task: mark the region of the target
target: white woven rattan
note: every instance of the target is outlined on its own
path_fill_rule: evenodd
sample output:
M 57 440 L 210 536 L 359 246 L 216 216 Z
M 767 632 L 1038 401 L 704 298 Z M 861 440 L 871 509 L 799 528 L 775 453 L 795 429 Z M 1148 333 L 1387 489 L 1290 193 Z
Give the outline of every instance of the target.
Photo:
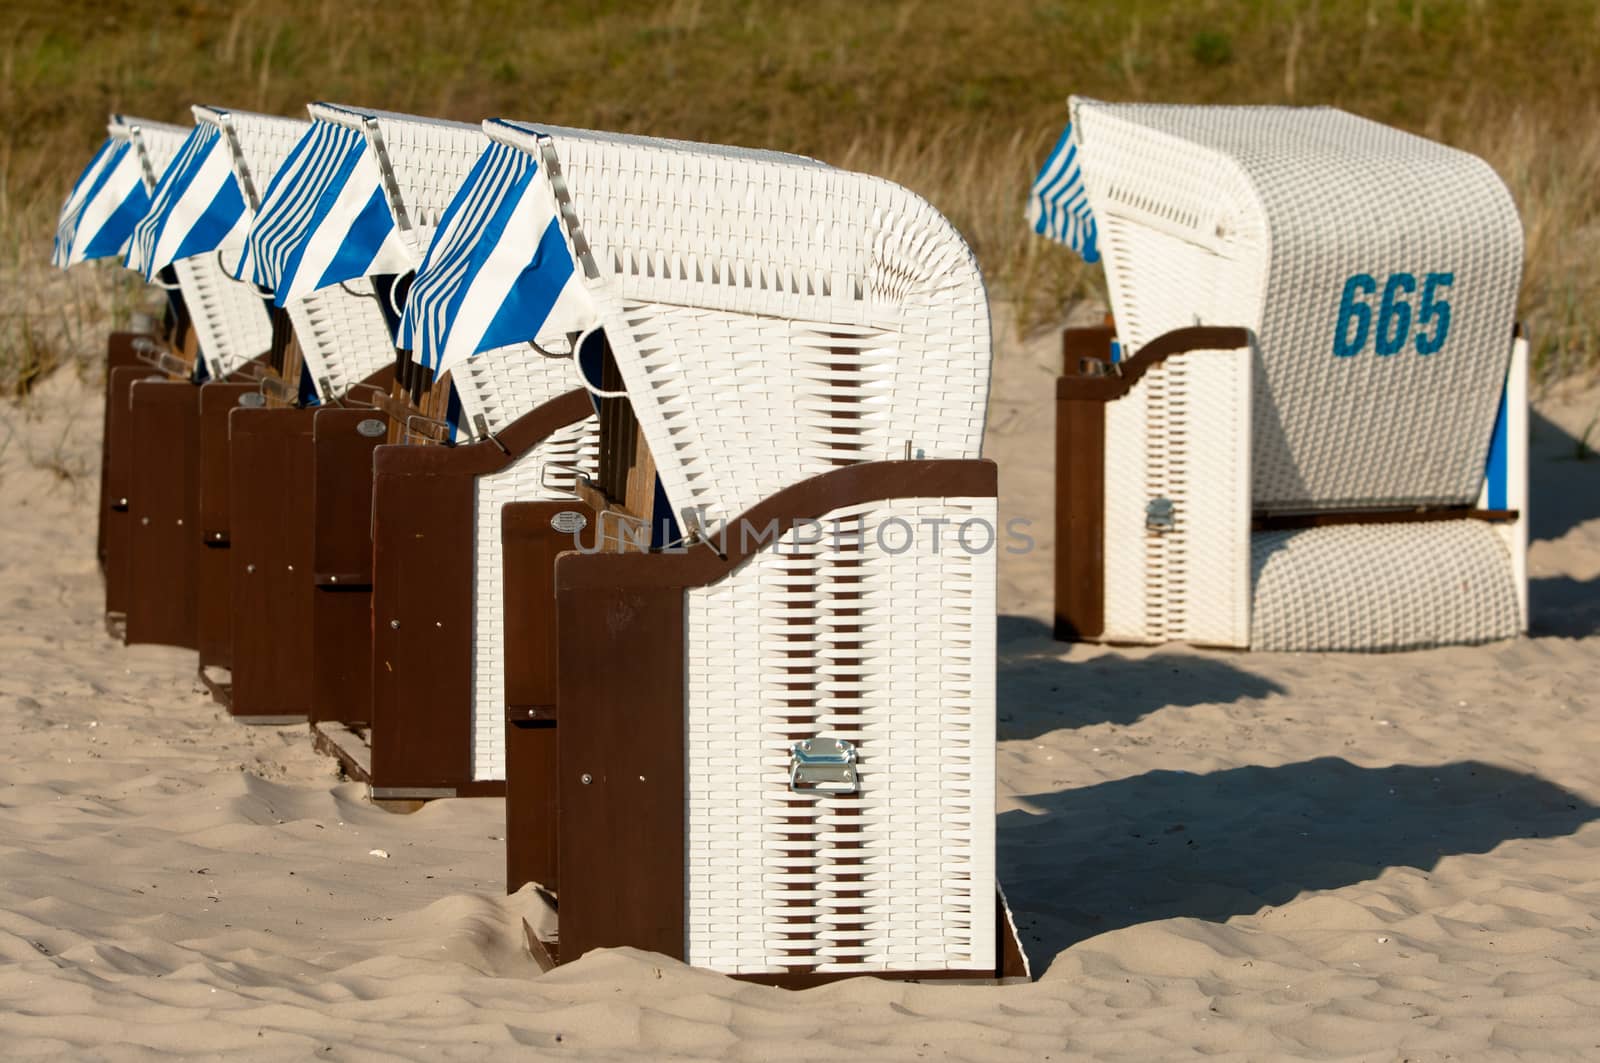
M 488 123 L 492 138 L 537 153 L 541 136 L 550 141 L 556 166 L 540 160 L 547 180 L 558 167 L 570 194 L 569 249 L 590 263 L 589 286 L 668 497 L 684 526 L 725 521 L 779 489 L 845 463 L 919 455 L 931 458 L 972 458 L 980 452 L 988 385 L 990 337 L 986 298 L 976 261 L 953 227 L 926 202 L 892 183 L 788 155 L 513 123 Z
M 1521 227 L 1508 192 L 1489 166 L 1473 156 L 1336 110 L 1115 105 L 1079 98 L 1071 102 L 1083 177 L 1097 227 L 1123 349 L 1136 351 L 1167 330 L 1195 324 L 1246 326 L 1252 333 L 1250 364 L 1213 353 L 1180 356 L 1149 376 L 1107 414 L 1106 638 L 1130 641 L 1183 640 L 1243 646 L 1269 636 L 1275 649 L 1304 648 L 1293 637 L 1314 637 L 1316 648 L 1371 649 L 1501 637 L 1508 632 L 1495 605 L 1461 614 L 1483 620 L 1481 630 L 1441 623 L 1404 629 L 1416 610 L 1333 609 L 1341 585 L 1317 582 L 1327 558 L 1306 549 L 1275 552 L 1272 566 L 1250 565 L 1249 514 L 1472 505 L 1484 490 L 1486 458 L 1507 378 L 1522 251 Z M 1407 556 L 1412 529 L 1389 525 L 1366 534 L 1317 534 L 1292 540 L 1345 547 L 1343 566 L 1376 574 L 1394 571 L 1377 555 Z M 1512 585 L 1518 548 L 1471 552 L 1472 587 Z M 1145 528 L 1144 510 L 1156 498 L 1172 501 L 1177 523 L 1169 532 Z M 1444 531 L 1431 561 L 1440 580 L 1457 564 Z M 1347 626 L 1336 633 L 1278 610 L 1321 612 Z M 1450 309 L 1443 325 L 1421 286 L 1434 283 Z M 1388 594 L 1421 594 L 1424 581 L 1390 583 Z M 1401 310 L 1385 312 L 1384 292 L 1397 292 Z M 1297 602 L 1280 591 L 1291 585 L 1304 594 Z M 1290 578 L 1303 557 L 1311 568 Z M 1447 337 L 1431 352 L 1425 340 Z
M 419 266 L 442 216 L 489 141 L 480 126 L 431 118 L 328 104 L 313 104 L 313 117 L 361 130 L 384 178 L 385 194 L 402 240 Z M 483 353 L 452 374 L 452 382 L 462 407 L 464 428 L 474 434 L 482 428 L 492 433 L 573 386 L 569 373 L 565 379 L 548 373 L 531 347 L 521 344 Z
M 179 288 L 196 334 L 200 353 L 210 377 L 217 380 L 234 372 L 239 366 L 271 347 L 271 321 L 257 292 L 234 281 L 213 253 L 177 261 L 174 266 Z M 173 160 L 189 132 L 181 126 L 118 116 L 110 126 L 113 137 L 126 137 L 139 153 L 151 188 Z
M 1072 110 L 1081 141 L 1084 178 L 1101 232 L 1113 307 L 1122 337 L 1134 350 L 1167 329 L 1197 322 L 1251 327 L 1258 347 L 1252 458 L 1255 503 L 1261 509 L 1292 509 L 1467 503 L 1479 492 L 1489 433 L 1509 358 L 1522 256 L 1521 227 L 1507 189 L 1486 163 L 1463 152 L 1332 109 L 1196 107 L 1104 104 L 1078 98 Z M 1342 287 L 1354 273 L 1382 280 L 1398 271 L 1421 279 L 1429 272 L 1453 273 L 1448 345 L 1437 354 L 1333 356 Z
M 598 466 L 598 419 L 590 416 L 555 433 L 503 471 L 477 478 L 475 488 L 474 633 L 472 691 L 472 761 L 475 780 L 502 780 L 506 778 L 505 656 L 523 650 L 505 645 L 505 589 L 501 531 L 503 507 L 510 502 L 571 498 L 577 471 L 592 473 Z M 548 372 L 559 372 L 564 382 L 571 379 L 566 365 L 541 358 L 530 362 L 525 353 L 519 361 L 525 366 L 543 365 Z
M 820 538 L 799 532 L 761 550 L 716 585 L 690 592 L 686 615 L 687 793 L 687 956 L 691 962 L 734 972 L 989 969 L 994 953 L 994 499 L 923 498 L 874 503 L 829 514 Z M 792 156 L 507 123 L 487 123 L 492 138 L 538 155 L 541 173 L 556 186 L 569 248 L 585 277 L 670 503 L 685 527 L 738 536 L 742 526 L 723 523 L 780 490 L 851 463 L 908 457 L 971 459 L 980 455 L 990 360 L 989 314 L 981 278 L 967 245 L 935 210 L 899 186 Z M 860 749 L 861 793 L 826 797 L 789 791 L 789 744 L 810 737 L 845 738 Z M 967 521 L 970 527 L 971 552 L 956 541 Z
M 385 315 L 368 282 L 361 280 L 315 292 L 285 306 L 319 401 L 336 401 L 347 389 L 394 360 L 393 343 Z M 255 211 L 278 169 L 310 126 L 308 120 L 197 106 L 194 110 L 197 120 L 218 126 L 229 146 L 234 168 L 248 210 Z M 254 286 L 228 276 L 227 281 L 260 299 Z
M 837 510 L 822 518 L 822 533 L 797 528 L 714 586 L 689 592 L 686 615 L 687 873 L 687 962 L 733 973 L 773 973 L 792 967 L 834 971 L 984 969 L 994 964 L 994 714 L 995 568 L 993 554 L 964 549 L 958 529 L 970 519 L 995 527 L 995 498 L 902 499 Z M 790 746 L 819 734 L 848 740 L 858 751 L 860 792 L 825 798 L 789 790 Z M 982 533 L 970 532 L 965 543 L 981 547 Z

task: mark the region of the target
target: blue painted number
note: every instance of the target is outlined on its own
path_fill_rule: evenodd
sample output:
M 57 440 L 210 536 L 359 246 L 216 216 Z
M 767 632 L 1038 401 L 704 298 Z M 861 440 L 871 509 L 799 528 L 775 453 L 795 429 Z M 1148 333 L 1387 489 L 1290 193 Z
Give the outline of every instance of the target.
M 1368 300 L 1378 292 L 1378 283 L 1372 275 L 1364 273 L 1352 274 L 1345 283 L 1338 310 L 1333 347 L 1336 357 L 1353 357 L 1366 349 L 1370 337 L 1376 355 L 1385 357 L 1400 353 L 1412 337 L 1413 315 L 1409 297 L 1418 291 L 1416 276 L 1398 271 L 1387 277 L 1377 311 L 1374 329 L 1374 311 Z M 1414 350 L 1423 356 L 1437 353 L 1446 342 L 1451 322 L 1451 307 L 1442 292 L 1454 283 L 1453 272 L 1436 272 L 1425 275 L 1415 321 Z
M 1365 347 L 1370 329 L 1372 311 L 1363 299 L 1376 291 L 1377 285 L 1374 278 L 1366 274 L 1354 274 L 1346 281 L 1340 305 L 1334 341 L 1334 354 L 1340 357 L 1348 357 L 1358 354 Z M 1354 336 L 1349 334 L 1352 318 L 1356 327 Z
M 1443 345 L 1447 337 L 1451 321 L 1451 309 L 1448 301 L 1438 296 L 1438 290 L 1450 287 L 1455 279 L 1452 272 L 1429 273 L 1425 280 L 1417 319 L 1418 331 L 1415 341 L 1415 348 L 1418 354 L 1429 355 L 1436 353 Z M 1422 330 L 1431 322 L 1436 320 L 1437 324 L 1431 335 L 1424 335 Z

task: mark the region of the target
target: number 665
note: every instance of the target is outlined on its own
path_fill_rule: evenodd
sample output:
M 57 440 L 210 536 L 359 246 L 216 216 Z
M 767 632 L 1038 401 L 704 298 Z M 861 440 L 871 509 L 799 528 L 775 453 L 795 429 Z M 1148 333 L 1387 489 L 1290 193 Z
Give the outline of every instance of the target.
M 1418 290 L 1416 278 L 1410 273 L 1397 272 L 1389 275 L 1384 285 L 1374 331 L 1373 310 L 1367 300 L 1378 291 L 1378 283 L 1371 274 L 1360 273 L 1350 276 L 1345 283 L 1339 307 L 1333 347 L 1336 357 L 1352 357 L 1367 348 L 1369 337 L 1375 332 L 1373 348 L 1378 356 L 1390 356 L 1403 350 L 1412 332 L 1412 308 L 1406 298 Z M 1416 332 L 1413 345 L 1419 355 L 1430 355 L 1439 351 L 1447 339 L 1451 322 L 1451 306 L 1442 293 L 1454 283 L 1454 272 L 1433 272 L 1425 275 L 1416 315 Z

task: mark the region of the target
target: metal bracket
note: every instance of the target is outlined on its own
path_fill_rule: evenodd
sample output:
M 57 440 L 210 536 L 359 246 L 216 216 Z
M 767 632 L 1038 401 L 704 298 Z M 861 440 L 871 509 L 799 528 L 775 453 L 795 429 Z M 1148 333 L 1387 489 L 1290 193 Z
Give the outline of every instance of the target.
M 790 789 L 794 793 L 854 794 L 859 792 L 859 778 L 856 765 L 857 755 L 853 744 L 843 739 L 819 737 L 796 742 L 791 748 Z
M 375 157 L 389 203 L 399 230 L 408 233 L 412 231 L 413 226 L 401 194 L 390 157 L 377 118 L 368 116 L 362 119 L 368 143 Z
M 549 182 L 566 230 L 571 240 L 573 252 L 587 279 L 598 279 L 600 273 L 572 201 L 570 190 L 564 177 L 553 139 L 544 133 L 537 136 L 540 160 Z
M 251 175 L 245 165 L 243 152 L 231 114 L 223 112 L 218 114 L 217 126 L 228 142 L 235 174 L 243 190 L 245 199 L 252 213 L 260 212 L 260 200 Z
M 1145 523 L 1148 530 L 1163 534 L 1173 530 L 1176 524 L 1174 503 L 1170 499 L 1163 497 L 1158 497 L 1147 502 Z
M 165 345 L 148 337 L 141 336 L 135 339 L 132 345 L 135 356 L 150 366 L 175 377 L 193 377 L 194 366 L 175 354 Z

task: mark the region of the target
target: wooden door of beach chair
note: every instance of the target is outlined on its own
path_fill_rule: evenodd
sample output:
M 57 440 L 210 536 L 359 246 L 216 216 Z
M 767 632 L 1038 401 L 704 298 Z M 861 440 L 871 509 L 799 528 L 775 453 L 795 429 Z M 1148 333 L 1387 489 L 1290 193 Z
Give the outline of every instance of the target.
M 795 986 L 851 975 L 986 978 L 1021 971 L 994 879 L 995 466 L 979 459 L 991 359 L 988 309 L 978 267 L 961 237 L 926 203 L 892 183 L 777 154 L 493 121 L 490 137 L 527 158 L 526 196 L 543 196 L 554 243 L 530 264 L 583 291 L 612 356 L 618 388 L 595 386 L 609 398 L 626 396 L 629 415 L 602 419 L 602 483 L 621 489 L 629 446 L 645 445 L 682 541 L 664 552 L 619 549 L 610 521 L 601 553 L 562 553 L 551 577 L 536 570 L 554 538 L 589 548 L 547 505 L 507 507 L 506 562 L 535 606 L 508 613 L 507 657 L 558 660 L 554 703 L 540 707 L 557 752 L 526 788 L 513 765 L 507 814 L 553 789 L 556 821 L 508 826 L 509 845 L 557 851 L 545 886 L 559 901 L 560 940 L 545 947 L 563 963 L 599 946 L 631 945 L 751 979 Z M 554 590 L 557 639 L 517 623 Z M 585 492 L 599 523 L 629 503 L 594 484 Z
M 1076 97 L 1069 134 L 1041 178 L 1035 226 L 1081 236 L 1091 226 L 1103 257 L 1122 361 L 1093 356 L 1066 368 L 1058 392 L 1058 635 L 1130 642 L 1182 641 L 1273 650 L 1386 650 L 1507 638 L 1526 629 L 1526 345 L 1514 335 L 1523 238 L 1512 198 L 1491 168 L 1473 156 L 1336 110 L 1113 105 Z M 1247 336 L 1220 330 L 1181 332 L 1193 326 L 1242 326 Z
M 503 697 L 501 691 L 499 510 L 503 497 L 568 498 L 576 469 L 592 459 L 594 428 L 591 406 L 564 364 L 540 356 L 525 342 L 484 351 L 449 374 L 436 374 L 402 347 L 397 362 L 397 401 L 389 406 L 392 445 L 376 449 L 369 497 L 372 616 L 370 628 L 371 725 L 369 749 L 360 735 L 325 727 L 324 738 L 354 774 L 367 778 L 378 800 L 503 793 Z M 423 269 L 410 291 L 428 288 L 427 266 L 469 247 L 478 229 L 451 206 L 489 143 L 478 126 L 332 105 L 315 105 L 313 117 L 363 135 L 397 235 L 415 267 Z M 367 543 L 368 521 L 354 524 L 348 516 L 320 519 L 366 487 L 332 462 L 318 464 L 319 524 L 342 557 Z

